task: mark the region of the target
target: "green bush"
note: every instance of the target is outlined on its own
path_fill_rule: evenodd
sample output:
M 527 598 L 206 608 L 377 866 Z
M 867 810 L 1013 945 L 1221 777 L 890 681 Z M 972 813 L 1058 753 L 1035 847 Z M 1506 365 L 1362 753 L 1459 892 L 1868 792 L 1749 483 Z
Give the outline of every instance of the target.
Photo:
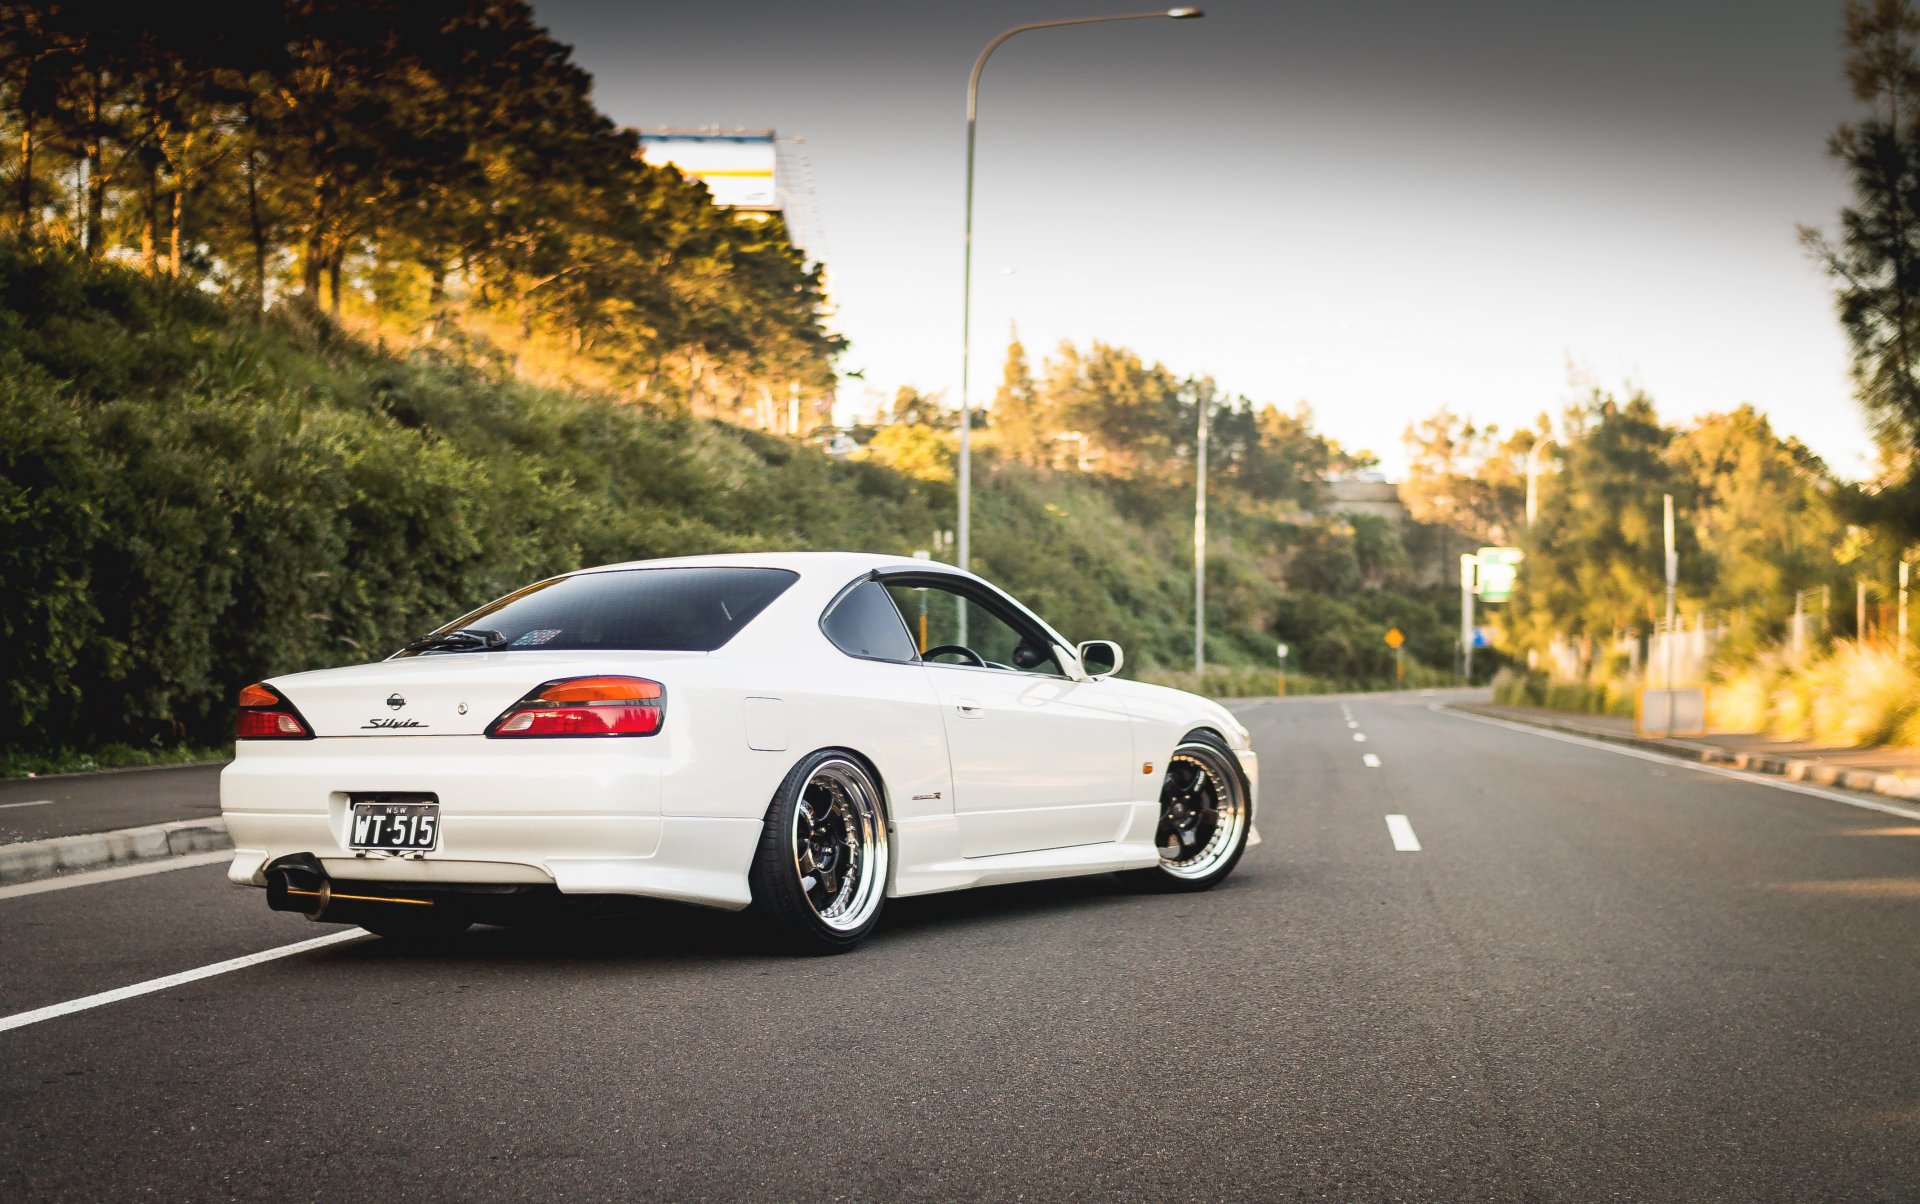
M 1631 717 L 1634 713 L 1634 695 L 1629 689 L 1601 682 L 1568 682 L 1551 680 L 1546 672 L 1504 668 L 1495 675 L 1492 683 L 1495 702 L 1503 705 L 1532 707 L 1587 714 Z

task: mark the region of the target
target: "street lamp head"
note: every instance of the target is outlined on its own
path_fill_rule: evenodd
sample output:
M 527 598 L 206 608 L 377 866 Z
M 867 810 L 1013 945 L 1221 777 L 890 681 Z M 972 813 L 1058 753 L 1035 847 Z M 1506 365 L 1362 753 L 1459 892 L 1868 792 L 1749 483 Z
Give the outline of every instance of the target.
M 1192 7 L 1180 7 L 1171 9 L 1166 13 L 1167 17 L 1173 19 L 1198 19 L 1204 17 L 1204 13 L 1201 9 Z

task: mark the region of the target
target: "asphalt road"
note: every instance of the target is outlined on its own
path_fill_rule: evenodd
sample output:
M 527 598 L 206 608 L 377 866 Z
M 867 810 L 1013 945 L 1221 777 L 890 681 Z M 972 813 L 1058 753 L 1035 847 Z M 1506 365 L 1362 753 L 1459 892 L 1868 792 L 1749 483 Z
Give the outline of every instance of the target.
M 66 836 L 218 815 L 218 764 L 133 769 L 108 773 L 0 780 L 0 843 Z
M 1219 890 L 1196 896 L 1135 896 L 1102 878 L 894 902 L 872 943 L 846 958 L 790 961 L 757 953 L 734 918 L 664 907 L 558 934 L 476 929 L 449 953 L 412 954 L 358 939 L 0 1033 L 0 1199 L 936 1198 L 1886 1200 L 1920 1197 L 1920 820 L 1435 712 L 1424 698 L 1406 697 L 1259 703 L 1242 710 L 1264 759 L 1263 843 Z M 0 900 L 0 1017 L 332 932 L 282 915 L 208 866 Z M 1386 816 L 1404 815 L 1419 851 L 1397 851 Z

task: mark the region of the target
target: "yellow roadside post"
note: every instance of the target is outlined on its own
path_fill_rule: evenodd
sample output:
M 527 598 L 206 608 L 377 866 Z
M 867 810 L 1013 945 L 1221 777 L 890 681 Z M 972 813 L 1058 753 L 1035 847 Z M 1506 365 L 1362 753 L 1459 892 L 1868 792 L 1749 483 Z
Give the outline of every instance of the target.
M 1396 626 L 1389 628 L 1384 637 L 1384 641 L 1394 653 L 1397 685 L 1404 686 L 1404 668 L 1403 647 L 1406 637 Z

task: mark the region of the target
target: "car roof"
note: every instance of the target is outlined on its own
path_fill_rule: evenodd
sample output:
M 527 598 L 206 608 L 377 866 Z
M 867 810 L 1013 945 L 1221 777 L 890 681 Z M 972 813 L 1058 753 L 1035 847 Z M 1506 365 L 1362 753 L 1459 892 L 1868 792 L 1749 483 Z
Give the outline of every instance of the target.
M 878 570 L 921 569 L 943 570 L 958 573 L 958 569 L 944 563 L 888 554 L 841 551 L 793 551 L 722 553 L 631 561 L 580 569 L 567 575 L 645 568 L 682 567 L 728 567 L 785 569 L 807 576 L 830 574 L 844 580 L 863 572 Z
M 817 584 L 828 584 L 834 591 L 861 575 L 877 571 L 910 571 L 941 574 L 980 582 L 1029 618 L 1064 648 L 1073 646 L 1040 616 L 987 580 L 945 562 L 887 554 L 843 551 L 790 551 L 725 553 L 631 561 L 579 569 L 562 577 L 623 570 L 676 567 L 759 568 L 790 570 Z

